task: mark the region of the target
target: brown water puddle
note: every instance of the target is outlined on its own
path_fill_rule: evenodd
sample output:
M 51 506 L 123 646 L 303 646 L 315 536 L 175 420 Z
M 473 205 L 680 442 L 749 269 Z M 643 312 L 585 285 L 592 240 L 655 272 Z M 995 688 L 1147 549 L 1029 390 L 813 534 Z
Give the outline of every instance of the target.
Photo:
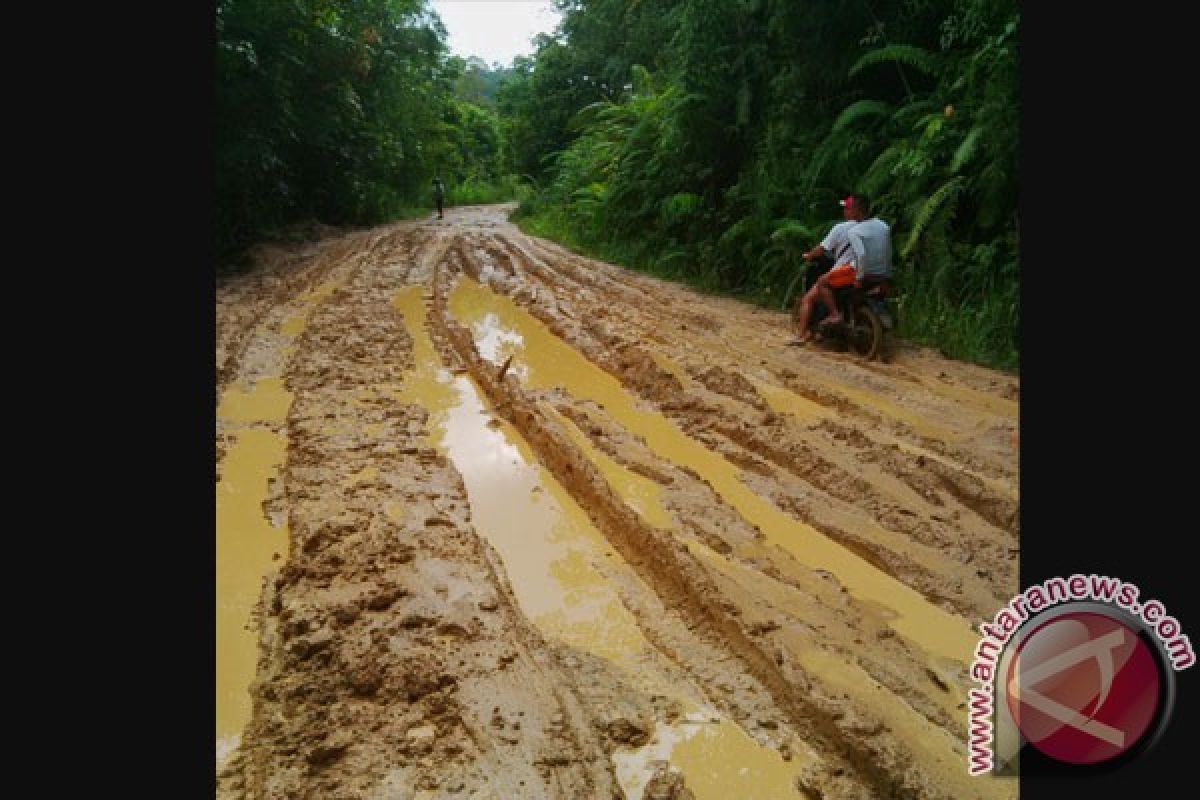
M 217 410 L 218 424 L 226 429 L 234 442 L 224 457 L 216 491 L 217 703 L 217 753 L 219 765 L 234 750 L 253 707 L 247 690 L 256 672 L 258 645 L 256 632 L 249 629 L 252 611 L 259 598 L 263 579 L 288 552 L 288 531 L 286 524 L 276 529 L 265 516 L 262 506 L 268 495 L 268 481 L 276 476 L 286 454 L 286 436 L 273 430 L 285 422 L 293 397 L 280 375 L 263 376 L 248 387 L 234 383 L 222 394 Z M 334 292 L 342 281 L 328 281 L 300 295 L 293 301 L 301 310 L 280 322 L 279 333 L 294 340 L 303 331 L 315 307 Z M 284 345 L 278 359 L 285 365 L 294 353 L 295 342 Z
M 833 393 L 842 395 L 859 405 L 880 414 L 905 423 L 919 435 L 952 443 L 960 441 L 967 435 L 940 424 L 920 413 L 901 406 L 877 394 L 848 385 L 844 382 L 831 380 L 821 372 L 800 363 L 803 355 L 798 352 L 798 357 L 790 361 L 789 366 L 803 370 L 802 380 L 823 386 Z M 790 348 L 770 347 L 762 344 L 752 336 L 746 336 L 734 341 L 719 333 L 704 335 L 698 333 L 688 342 L 691 346 L 701 349 L 714 349 L 713 345 L 720 342 L 720 348 L 743 363 L 758 363 L 765 359 L 770 360 L 779 359 L 780 353 Z M 793 405 L 799 416 L 807 417 L 812 410 L 805 405 L 795 406 L 787 396 L 772 392 L 777 402 Z M 771 397 L 764 393 L 764 398 L 776 411 Z M 825 414 L 834 413 L 826 408 Z
M 653 481 L 625 467 L 598 449 L 586 435 L 570 420 L 549 406 L 543 406 L 544 410 L 562 424 L 573 440 L 600 471 L 609 485 L 641 516 L 656 527 L 678 530 L 677 521 L 661 501 L 662 487 Z M 836 523 L 845 528 L 865 525 L 870 537 L 896 552 L 929 569 L 935 574 L 950 575 L 961 570 L 961 564 L 952 561 L 938 550 L 915 541 L 910 537 L 881 527 L 875 522 L 832 507 L 829 512 Z M 985 606 L 994 600 L 984 587 L 971 585 L 971 599 Z M 739 553 L 748 557 L 771 557 L 754 543 L 738 547 Z M 757 585 L 761 579 L 773 580 L 759 573 L 757 577 L 747 574 L 748 585 Z M 729 563 L 705 546 L 700 545 L 723 565 Z M 930 668 L 938 668 L 936 661 L 931 659 Z M 795 592 L 784 584 L 779 585 Z
M 921 456 L 927 459 L 937 461 L 960 472 L 968 474 L 977 479 L 993 490 L 1011 500 L 1015 500 L 1019 497 L 1015 483 L 994 478 L 962 464 L 948 456 L 924 448 L 884 432 L 879 432 L 879 437 L 887 443 L 895 444 L 900 449 L 912 455 Z
M 248 389 L 238 385 L 230 386 L 223 394 L 217 410 L 217 417 L 223 422 L 283 422 L 292 401 L 292 393 L 286 389 L 282 377 L 265 377 L 258 380 Z
M 758 561 L 764 557 L 753 544 L 739 549 L 737 553 L 741 560 L 720 555 L 703 543 L 694 539 L 687 542 L 688 550 L 712 569 L 729 579 L 729 583 L 723 584 L 730 595 L 742 595 L 748 604 L 764 603 L 782 611 L 797 619 L 816 619 L 822 616 L 820 604 L 813 595 L 753 568 L 742 561 Z M 857 634 L 847 629 L 821 627 L 822 642 L 830 646 L 854 647 Z M 946 692 L 938 695 L 930 694 L 930 698 L 939 704 L 945 712 L 956 718 L 959 714 L 958 704 L 962 701 L 958 695 Z M 931 660 L 927 665 L 949 683 L 953 684 L 955 680 L 942 666 Z M 792 650 L 799 652 L 809 647 L 808 643 L 798 639 Z M 776 635 L 791 639 L 786 628 Z
M 773 411 L 788 414 L 801 421 L 811 421 L 833 416 L 835 412 L 829 408 L 806 398 L 789 389 L 779 387 L 751 376 L 747 376 Z M 875 435 L 884 440 L 888 444 L 894 444 L 906 452 L 939 461 L 957 470 L 971 474 L 994 490 L 1014 500 L 1017 495 L 1010 484 L 979 473 L 956 462 L 951 462 L 945 457 L 883 431 L 876 431 Z
M 1019 411 L 1019 403 L 1000 396 L 990 394 L 967 387 L 949 383 L 942 380 L 928 377 L 924 375 L 916 375 L 916 380 L 932 392 L 978 410 L 1009 420 L 1016 421 Z
M 218 764 L 228 757 L 250 717 L 251 701 L 248 688 L 255 675 L 258 652 L 256 632 L 248 630 L 252 610 L 259 599 L 263 577 L 271 568 L 275 553 L 284 558 L 288 551 L 288 528 L 274 528 L 264 516 L 262 505 L 268 494 L 268 480 L 276 474 L 284 459 L 286 447 L 285 437 L 269 430 L 251 428 L 236 432 L 233 446 L 226 453 L 216 491 L 216 590 L 217 604 L 216 627 L 216 723 Z
M 543 406 L 544 410 L 560 422 L 577 445 L 600 471 L 606 481 L 629 506 L 653 526 L 661 528 L 676 528 L 676 520 L 664 505 L 661 498 L 662 488 L 659 484 L 625 467 L 598 449 L 586 435 L 571 421 L 549 406 Z
M 634 436 L 641 436 L 659 457 L 696 471 L 751 524 L 758 525 L 768 540 L 787 550 L 804 565 L 832 571 L 859 601 L 875 606 L 895 630 L 933 656 L 967 664 L 977 639 L 967 621 L 929 603 L 918 593 L 755 494 L 740 478 L 740 469 L 683 432 L 658 411 L 643 411 L 615 377 L 595 365 L 510 300 L 467 278 L 461 278 L 449 297 L 449 311 L 472 331 L 481 355 L 497 364 L 513 355 L 513 367 L 527 385 L 536 388 L 561 387 L 578 400 L 593 400 Z
M 217 411 L 218 419 L 227 422 L 283 422 L 292 400 L 292 394 L 285 388 L 283 377 L 275 375 L 259 378 L 249 389 L 239 385 L 230 386 L 223 395 Z M 293 302 L 299 305 L 299 310 L 282 321 L 279 326 L 279 333 L 294 340 L 303 332 L 312 313 L 319 303 L 330 296 L 342 284 L 341 280 L 327 282 L 299 295 Z M 294 353 L 295 345 L 293 341 L 282 348 L 281 361 L 286 364 Z
M 299 298 L 302 304 L 301 310 L 285 319 L 280 327 L 280 333 L 287 336 L 298 337 L 305 329 L 312 312 L 319 303 L 331 296 L 334 291 L 340 286 L 341 281 L 328 281 L 302 294 Z
M 821 375 L 810 370 L 805 370 L 802 380 L 820 385 L 832 393 L 842 395 L 861 407 L 904 423 L 920 436 L 935 439 L 949 443 L 956 443 L 963 440 L 966 434 L 932 421 L 922 413 L 903 407 L 876 393 L 849 385 L 844 382 L 834 382 Z
M 748 378 L 765 401 L 770 409 L 777 413 L 786 413 L 805 421 L 822 419 L 829 416 L 833 413 L 829 408 L 806 398 L 788 389 L 749 377 Z
M 806 648 L 793 654 L 805 670 L 821 676 L 828 686 L 865 699 L 872 711 L 897 738 L 907 744 L 919 759 L 928 784 L 953 797 L 997 799 L 1018 797 L 1017 779 L 991 776 L 971 776 L 966 769 L 967 758 L 965 744 L 918 713 L 904 701 L 857 666 L 833 655 L 815 648 Z
M 429 443 L 446 453 L 464 478 L 474 526 L 498 550 L 521 608 L 545 635 L 610 662 L 640 691 L 676 699 L 686 711 L 707 717 L 716 715 L 698 690 L 673 675 L 656 649 L 648 642 L 614 587 L 614 574 L 626 585 L 651 593 L 595 527 L 563 486 L 540 464 L 519 432 L 506 422 L 493 418 L 472 381 L 442 369 L 424 325 L 426 311 L 419 286 L 399 291 L 394 301 L 413 340 L 416 367 L 396 397 L 405 403 L 419 403 L 431 413 Z M 689 722 L 661 727 L 654 741 L 642 749 L 614 755 L 620 781 L 630 800 L 640 798 L 656 758 L 665 758 L 681 770 L 698 800 L 725 800 L 731 797 L 803 797 L 791 785 L 804 761 L 784 762 L 777 752 L 754 741 L 736 724 L 724 719 L 701 732 Z M 632 505 L 652 503 L 652 496 L 636 494 L 628 499 Z M 758 795 L 756 786 L 772 786 L 771 794 Z
M 831 506 L 827 511 L 833 523 L 845 530 L 852 530 L 857 527 L 867 540 L 879 543 L 892 552 L 905 557 L 914 563 L 927 569 L 931 574 L 948 578 L 963 574 L 965 570 L 962 563 L 949 557 L 937 548 L 918 541 L 906 534 L 882 527 L 872 519 Z M 984 584 L 976 582 L 968 582 L 963 588 L 964 595 L 973 602 L 985 608 L 995 605 L 995 600 Z
M 640 800 L 650 775 L 645 765 L 665 760 L 683 773 L 687 787 L 698 800 L 782 800 L 808 797 L 793 783 L 802 766 L 812 762 L 813 757 L 794 755 L 791 762 L 785 762 L 775 751 L 764 748 L 747 735 L 740 727 L 726 719 L 708 716 L 703 712 L 691 712 L 692 720 L 673 725 L 658 723 L 650 744 L 634 752 L 614 754 L 614 758 L 618 779 L 630 800 Z
M 687 386 L 694 382 L 691 376 L 679 365 L 674 361 L 661 353 L 653 350 L 648 350 L 650 357 L 660 368 L 676 377 L 683 386 Z
M 1014 796 L 1015 783 L 998 780 L 985 787 L 965 772 L 965 746 L 944 729 L 935 724 L 845 656 L 813 646 L 810 642 L 794 635 L 786 627 L 778 633 L 787 652 L 808 674 L 820 677 L 823 685 L 850 696 L 859 707 L 871 709 L 896 737 L 912 746 L 924 774 L 931 776 L 931 783 L 940 787 L 953 787 L 955 797 L 1001 798 Z M 775 607 L 805 617 L 803 607 L 813 603 L 813 599 L 799 590 L 718 554 L 699 541 L 688 541 L 688 549 L 712 568 L 728 577 L 734 594 L 747 591 L 742 587 L 754 586 L 754 595 Z M 952 718 L 959 718 L 961 692 L 930 692 L 928 698 L 936 703 Z M 838 630 L 822 631 L 830 645 L 853 646 L 852 637 Z M 953 686 L 954 679 L 942 672 L 942 678 Z

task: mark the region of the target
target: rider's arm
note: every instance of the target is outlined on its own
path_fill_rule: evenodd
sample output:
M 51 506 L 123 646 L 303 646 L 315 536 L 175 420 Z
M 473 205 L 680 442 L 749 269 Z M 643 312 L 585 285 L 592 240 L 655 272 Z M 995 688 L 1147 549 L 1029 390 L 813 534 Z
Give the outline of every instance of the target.
M 861 236 L 852 230 L 848 235 L 848 240 L 852 249 L 853 253 L 852 259 L 856 269 L 855 282 L 855 286 L 860 286 L 864 278 L 866 262 L 865 255 L 865 247 Z
M 806 260 L 810 260 L 814 258 L 825 256 L 831 253 L 839 253 L 836 257 L 840 256 L 839 252 L 844 242 L 844 236 L 841 232 L 847 228 L 849 222 L 842 222 L 832 227 L 821 243 L 803 255 Z

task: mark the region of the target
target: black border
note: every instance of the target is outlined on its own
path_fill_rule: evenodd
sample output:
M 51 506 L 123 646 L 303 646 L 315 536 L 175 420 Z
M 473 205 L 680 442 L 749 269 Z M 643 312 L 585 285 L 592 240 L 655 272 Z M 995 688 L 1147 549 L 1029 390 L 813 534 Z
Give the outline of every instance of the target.
M 1144 599 L 1158 598 L 1200 648 L 1200 623 L 1194 562 L 1187 555 L 1196 527 L 1188 502 L 1196 496 L 1191 393 L 1195 312 L 1185 287 L 1193 269 L 1190 254 L 1160 252 L 1156 242 L 1191 239 L 1195 206 L 1189 183 L 1196 137 L 1189 80 L 1195 36 L 1174 7 L 1069 6 L 1028 2 L 1020 4 L 1021 125 L 1021 583 L 1024 588 L 1056 576 L 1095 573 L 1137 583 Z M 1101 776 L 1021 774 L 1021 800 L 1154 796 L 1178 789 L 1195 764 L 1191 733 L 1200 722 L 1200 667 L 1176 674 L 1177 697 L 1171 720 L 1160 741 L 1140 758 Z
M 41 426 L 14 415 L 9 427 L 39 438 L 31 457 L 11 465 L 51 489 L 40 503 L 27 501 L 32 485 L 10 493 L 20 508 L 35 511 L 17 534 L 43 544 L 41 559 L 10 560 L 12 577 L 28 580 L 37 603 L 33 625 L 45 638 L 35 643 L 11 694 L 31 705 L 38 752 L 18 760 L 19 769 L 40 755 L 49 768 L 38 773 L 54 795 L 91 796 L 118 785 L 154 786 L 158 795 L 211 800 L 215 793 L 215 566 L 214 547 L 215 296 L 212 241 L 215 3 L 48 8 L 35 19 L 15 19 L 14 37 L 34 44 L 20 88 L 36 86 L 37 99 L 12 103 L 12 126 L 19 135 L 36 128 L 27 145 L 10 149 L 10 165 L 37 175 L 26 191 L 11 193 L 22 225 L 9 225 L 14 247 L 25 251 L 12 265 L 42 281 L 37 291 L 10 291 L 8 313 L 33 317 L 10 342 L 10 351 L 36 350 L 38 372 L 10 371 L 11 387 L 26 386 Z M 51 223 L 31 237 L 25 229 L 34 218 Z
M 43 542 L 43 558 L 10 562 L 15 578 L 28 580 L 39 601 L 34 624 L 46 639 L 25 650 L 32 656 L 12 694 L 38 708 L 30 716 L 47 769 L 43 780 L 57 795 L 90 796 L 116 785 L 154 786 L 162 796 L 211 799 L 215 794 L 215 441 L 215 294 L 212 238 L 215 2 L 132 9 L 118 6 L 48 9 L 36 23 L 14 26 L 17 36 L 35 41 L 42 58 L 25 83 L 38 85 L 39 104 L 14 104 L 14 129 L 38 128 L 43 150 L 13 149 L 13 166 L 36 170 L 35 192 L 16 192 L 12 199 L 25 216 L 53 221 L 36 236 L 10 225 L 26 254 L 13 262 L 43 281 L 40 292 L 9 292 L 9 314 L 37 315 L 13 350 L 39 344 L 39 375 L 15 372 L 11 383 L 30 386 L 34 410 L 46 415 L 34 450 L 53 493 L 39 504 L 27 502 L 25 486 L 11 495 L 37 516 L 19 534 Z M 22 414 L 13 426 L 32 435 L 35 428 Z M 14 466 L 32 477 L 34 460 L 20 459 Z

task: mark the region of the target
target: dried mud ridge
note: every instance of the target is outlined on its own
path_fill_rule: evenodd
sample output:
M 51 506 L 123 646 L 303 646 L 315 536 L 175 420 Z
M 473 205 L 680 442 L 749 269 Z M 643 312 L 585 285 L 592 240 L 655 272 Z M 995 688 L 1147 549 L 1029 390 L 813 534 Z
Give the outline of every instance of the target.
M 443 368 L 470 375 L 495 415 L 511 425 L 650 591 L 622 590 L 622 600 L 662 659 L 757 741 L 797 761 L 796 796 L 818 798 L 1016 797 L 1015 786 L 967 778 L 964 765 L 966 661 L 945 659 L 892 623 L 895 614 L 857 596 L 834 573 L 777 546 L 700 464 L 675 463 L 597 403 L 522 379 L 520 353 L 500 364 L 484 357 L 472 327 L 452 313 L 450 295 L 465 281 L 479 282 L 544 324 L 552 334 L 619 381 L 635 401 L 738 469 L 742 484 L 788 519 L 803 523 L 909 590 L 966 636 L 1017 588 L 1016 379 L 903 346 L 886 365 L 789 347 L 785 316 L 711 297 L 580 257 L 505 223 L 506 207 L 453 208 L 442 222 L 401 223 L 324 241 L 299 252 L 270 254 L 259 271 L 218 289 L 218 392 L 274 373 L 293 396 L 280 432 L 287 452 L 267 511 L 287 516 L 290 550 L 266 580 L 255 618 L 260 646 L 251 717 L 236 751 L 218 771 L 218 798 L 380 797 L 624 798 L 611 756 L 647 744 L 657 724 L 678 721 L 678 705 L 639 690 L 610 663 L 541 633 L 522 612 L 500 555 L 477 530 L 463 478 L 431 443 L 429 411 L 396 398 L 415 367 L 413 340 L 392 300 L 406 286 L 425 287 L 426 329 Z M 675 526 L 655 526 L 609 484 L 591 449 L 656 485 Z M 691 797 L 684 777 L 660 766 L 644 797 Z M 278 326 L 302 304 L 307 322 L 287 353 L 277 340 Z M 236 430 L 218 428 L 218 467 Z

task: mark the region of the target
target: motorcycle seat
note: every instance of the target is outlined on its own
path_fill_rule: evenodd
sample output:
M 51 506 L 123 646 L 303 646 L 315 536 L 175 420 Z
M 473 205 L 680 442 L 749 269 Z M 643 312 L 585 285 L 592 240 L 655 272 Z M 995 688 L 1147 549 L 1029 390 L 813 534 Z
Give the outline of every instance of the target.
M 891 282 L 890 278 L 868 278 L 864 280 L 862 288 L 866 295 L 885 297 L 889 294 L 891 287 Z

